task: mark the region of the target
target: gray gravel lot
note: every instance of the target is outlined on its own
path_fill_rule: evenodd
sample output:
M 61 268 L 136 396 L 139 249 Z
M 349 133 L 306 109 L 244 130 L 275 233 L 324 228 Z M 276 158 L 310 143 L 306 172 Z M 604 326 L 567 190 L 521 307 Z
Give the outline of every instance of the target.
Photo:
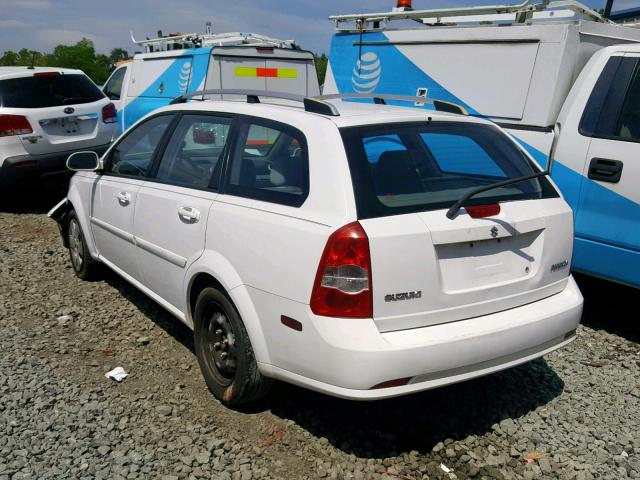
M 102 281 L 86 283 L 75 278 L 54 224 L 41 211 L 0 213 L 0 480 L 91 478 L 229 479 L 370 478 L 402 479 L 443 478 L 576 478 L 640 478 L 640 320 L 638 291 L 589 279 L 579 278 L 588 303 L 578 339 L 566 349 L 511 370 L 462 384 L 397 399 L 371 403 L 349 402 L 279 384 L 266 400 L 245 410 L 224 409 L 207 390 L 194 357 L 191 332 L 150 300 L 107 271 Z M 104 378 L 104 373 L 120 365 L 131 375 L 119 384 Z

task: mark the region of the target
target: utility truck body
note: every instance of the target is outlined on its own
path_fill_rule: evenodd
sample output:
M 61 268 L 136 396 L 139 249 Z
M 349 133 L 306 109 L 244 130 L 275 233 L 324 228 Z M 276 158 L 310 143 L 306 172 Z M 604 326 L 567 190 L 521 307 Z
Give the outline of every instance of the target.
M 400 9 L 384 14 L 361 14 L 332 17 L 338 27 L 332 41 L 324 93 L 387 93 L 424 96 L 453 102 L 463 106 L 472 115 L 491 119 L 510 133 L 544 168 L 552 148 L 554 160 L 552 177 L 573 209 L 575 221 L 574 270 L 640 287 L 640 147 L 640 30 L 611 23 L 596 13 L 575 2 L 557 2 L 562 9 L 554 9 L 554 4 L 533 4 L 526 2 L 519 5 L 419 11 Z M 390 28 L 394 20 L 415 21 L 409 28 Z

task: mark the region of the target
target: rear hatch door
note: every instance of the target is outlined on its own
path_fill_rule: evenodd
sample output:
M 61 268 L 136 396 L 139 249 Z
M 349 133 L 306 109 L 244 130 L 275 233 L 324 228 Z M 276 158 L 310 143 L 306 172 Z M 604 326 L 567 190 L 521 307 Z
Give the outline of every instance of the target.
M 350 127 L 342 131 L 351 170 L 359 220 L 369 237 L 374 301 L 374 319 L 381 331 L 408 329 L 480 316 L 530 303 L 561 291 L 566 283 L 571 259 L 573 227 L 571 210 L 547 178 L 543 177 L 487 190 L 471 198 L 452 220 L 446 216 L 447 209 L 471 189 L 534 174 L 537 167 L 516 143 L 493 125 L 466 121 L 460 122 L 447 121 Z M 493 211 L 471 215 L 474 206 L 489 205 Z
M 499 215 L 488 218 L 472 218 L 464 210 L 453 221 L 447 218 L 444 210 L 360 220 L 369 238 L 372 261 L 372 276 L 374 299 L 374 318 L 381 332 L 414 328 L 481 316 L 539 300 L 561 291 L 566 283 L 571 253 L 572 213 L 561 198 L 503 203 Z
M 92 81 L 83 74 L 65 74 L 57 72 L 37 72 L 30 76 L 1 80 L 0 85 L 3 101 L 3 109 L 8 113 L 22 115 L 28 119 L 33 132 L 20 137 L 25 150 L 32 155 L 46 154 L 107 144 L 112 140 L 113 130 L 111 125 L 102 124 L 102 108 L 110 102 Z

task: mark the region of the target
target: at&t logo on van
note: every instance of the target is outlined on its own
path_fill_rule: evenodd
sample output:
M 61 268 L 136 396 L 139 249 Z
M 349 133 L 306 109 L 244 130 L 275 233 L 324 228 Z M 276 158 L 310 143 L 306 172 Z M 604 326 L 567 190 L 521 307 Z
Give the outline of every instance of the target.
M 380 60 L 376 54 L 372 52 L 368 52 L 363 54 L 356 64 L 353 70 L 352 81 L 353 88 L 356 93 L 372 93 L 380 82 L 382 72 L 382 68 Z

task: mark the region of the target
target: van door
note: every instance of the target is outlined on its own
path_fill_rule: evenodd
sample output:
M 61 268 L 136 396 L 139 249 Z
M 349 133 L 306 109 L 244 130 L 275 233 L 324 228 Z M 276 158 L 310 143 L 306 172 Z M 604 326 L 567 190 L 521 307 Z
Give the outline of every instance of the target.
M 281 92 L 296 94 L 309 94 L 307 87 L 307 61 L 303 60 L 283 59 L 269 59 L 266 63 L 266 88 L 268 91 Z
M 226 89 L 261 90 L 266 90 L 267 86 L 265 73 L 266 61 L 262 59 L 255 59 L 238 57 L 222 56 L 217 55 L 219 66 L 221 88 Z M 225 99 L 233 99 L 238 96 L 225 96 Z
M 581 130 L 591 138 L 583 170 L 581 195 L 576 215 L 577 256 L 581 254 L 582 260 L 575 264 L 577 268 L 592 273 L 608 272 L 612 279 L 640 286 L 640 190 L 638 186 L 640 182 L 640 54 L 611 57 L 589 100 L 581 124 Z M 597 91 L 604 88 L 607 92 Z
M 124 109 L 127 87 L 129 79 L 129 65 L 123 65 L 115 70 L 102 88 L 103 92 L 112 102 L 115 106 L 117 111 L 119 132 L 124 131 Z

